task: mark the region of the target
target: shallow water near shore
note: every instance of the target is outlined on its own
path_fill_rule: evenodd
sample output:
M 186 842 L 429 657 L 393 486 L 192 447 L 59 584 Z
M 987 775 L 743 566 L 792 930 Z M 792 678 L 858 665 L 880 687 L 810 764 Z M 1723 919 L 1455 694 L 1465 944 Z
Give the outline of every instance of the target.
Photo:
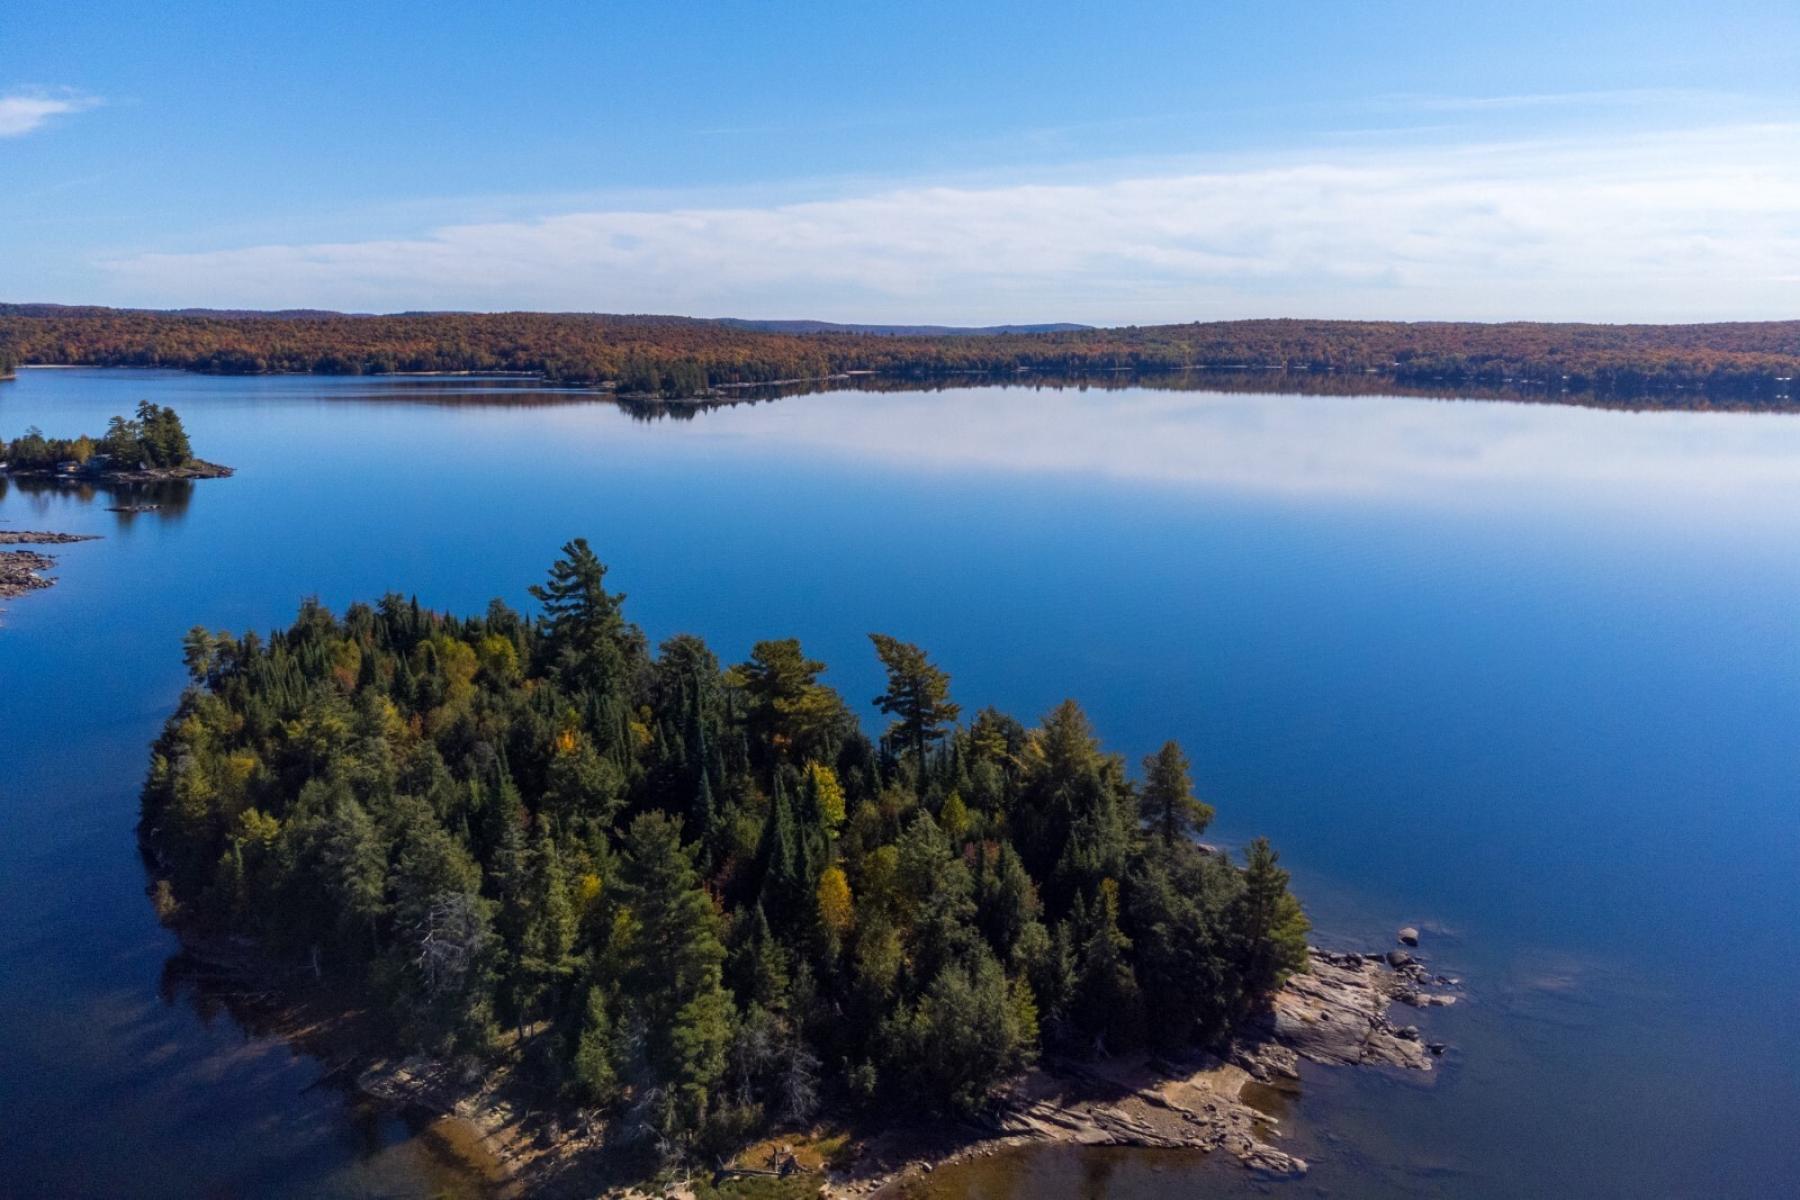
M 0 1103 L 14 1120 L 0 1175 L 4 1195 L 278 1197 L 479 1195 L 484 1183 L 428 1134 L 317 1082 L 322 1064 L 245 1028 L 163 969 L 176 946 L 151 915 L 132 831 L 146 748 L 183 686 L 179 638 L 189 626 L 270 629 L 313 593 L 334 607 L 396 589 L 459 612 L 525 596 L 567 537 L 589 536 L 651 638 L 697 631 L 731 662 L 760 637 L 798 635 L 854 704 L 880 690 L 868 630 L 919 641 L 949 670 L 966 711 L 991 703 L 1029 719 L 1074 694 L 1109 744 L 1135 760 L 1171 735 L 1186 743 L 1224 844 L 1272 836 L 1328 947 L 1386 948 L 1397 925 L 1418 924 L 1431 966 L 1467 981 L 1464 1003 L 1405 1017 L 1453 1048 L 1429 1080 L 1308 1067 L 1300 1095 L 1270 1106 L 1286 1147 L 1314 1164 L 1297 1184 L 1178 1154 L 1054 1148 L 979 1160 L 933 1174 L 932 1197 L 1332 1196 L 1770 1195 L 1800 1172 L 1791 1114 L 1800 1108 L 1800 923 L 1793 916 L 1800 844 L 1800 416 L 1643 412 L 1392 398 L 1017 389 L 811 395 L 646 423 L 605 402 L 516 380 L 223 378 L 145 371 L 27 370 L 0 387 L 0 434 L 94 431 L 144 398 L 180 409 L 198 452 L 239 472 L 145 499 L 0 483 L 0 528 L 99 533 L 105 540 L 57 547 L 56 587 L 8 603 L 0 619 Z

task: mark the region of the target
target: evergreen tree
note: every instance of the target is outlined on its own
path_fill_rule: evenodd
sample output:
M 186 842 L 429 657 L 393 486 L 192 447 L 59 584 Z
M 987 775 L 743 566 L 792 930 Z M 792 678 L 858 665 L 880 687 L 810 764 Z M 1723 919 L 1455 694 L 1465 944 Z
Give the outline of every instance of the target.
M 1133 944 L 1120 928 L 1117 884 L 1107 878 L 1096 889 L 1091 903 L 1079 903 L 1071 919 L 1078 941 L 1072 1014 L 1083 1031 L 1094 1037 L 1101 1048 L 1122 1049 L 1135 1037 L 1139 989 L 1129 954 Z
M 617 1136 L 651 1130 L 666 1148 L 727 1152 L 771 1119 L 801 1121 L 830 1093 L 966 1113 L 1041 1046 L 1120 1051 L 1143 1038 L 1168 1051 L 1216 1043 L 1306 961 L 1305 920 L 1268 845 L 1256 842 L 1243 869 L 1193 843 L 1211 812 L 1195 800 L 1175 743 L 1148 759 L 1139 794 L 1071 701 L 1031 730 L 990 709 L 959 730 L 945 679 L 913 647 L 888 643 L 893 727 L 881 748 L 865 736 L 795 640 L 765 642 L 726 676 L 698 638 L 672 638 L 650 662 L 586 546 L 572 542 L 542 591 L 546 612 L 528 619 L 497 604 L 473 619 L 433 613 L 395 594 L 335 617 L 314 600 L 269 639 L 193 631 L 183 645 L 192 683 L 153 749 L 143 797 L 143 836 L 161 875 L 153 889 L 163 919 L 211 921 L 353 982 L 359 970 L 410 1048 L 438 1055 L 489 1054 L 497 1015 L 529 1036 L 514 1068 L 582 1104 L 613 1107 Z M 145 409 L 132 436 L 168 418 Z
M 641 643 L 641 635 L 624 621 L 621 610 L 624 595 L 608 593 L 603 585 L 607 570 L 582 537 L 564 544 L 561 557 L 552 565 L 546 583 L 531 587 L 530 594 L 542 604 L 545 615 L 544 646 L 557 673 L 571 688 L 585 688 L 605 696 L 625 684 L 630 651 Z
M 1178 837 L 1199 838 L 1213 819 L 1214 809 L 1194 796 L 1189 775 L 1189 764 L 1178 743 L 1170 739 L 1156 754 L 1144 758 L 1146 778 L 1140 808 L 1142 818 L 1166 845 L 1172 845 Z
M 869 634 L 887 674 L 888 688 L 873 701 L 879 710 L 895 717 L 889 733 L 913 750 L 922 781 L 928 746 L 943 737 L 946 727 L 954 723 L 960 713 L 960 707 L 949 700 L 949 676 L 933 664 L 919 647 L 882 634 Z
M 1128 808 L 1119 760 L 1103 753 L 1083 710 L 1071 699 L 1060 704 L 1025 740 L 1022 791 L 1016 811 L 1017 842 L 1031 876 L 1050 885 L 1046 893 L 1053 912 L 1063 912 L 1078 891 L 1121 873 L 1135 827 L 1134 812 Z
M 774 751 L 772 763 L 831 759 L 854 722 L 836 691 L 816 680 L 826 664 L 806 657 L 797 638 L 756 642 L 749 660 L 733 668 L 726 679 L 744 691 L 749 703 L 747 722 L 757 741 Z
M 718 934 L 718 917 L 694 870 L 689 850 L 681 844 L 678 825 L 661 813 L 645 813 L 630 824 L 623 863 L 624 896 L 636 926 L 624 991 L 645 1037 L 647 1060 L 656 1077 L 672 1090 L 678 1101 L 677 1117 L 683 1129 L 694 1130 L 705 1119 L 724 1070 L 732 1017 L 731 1001 L 722 984 L 723 947 Z
M 618 1082 L 614 1060 L 614 1031 L 602 989 L 595 985 L 589 988 L 584 1004 L 582 1022 L 572 1063 L 575 1088 L 582 1099 L 591 1104 L 607 1104 L 616 1098 Z
M 1257 838 L 1248 849 L 1242 891 L 1230 914 L 1246 994 L 1257 999 L 1277 988 L 1288 976 L 1305 970 L 1308 959 L 1306 936 L 1311 926 L 1297 900 L 1288 891 L 1289 873 L 1278 866 L 1279 855 L 1265 838 Z

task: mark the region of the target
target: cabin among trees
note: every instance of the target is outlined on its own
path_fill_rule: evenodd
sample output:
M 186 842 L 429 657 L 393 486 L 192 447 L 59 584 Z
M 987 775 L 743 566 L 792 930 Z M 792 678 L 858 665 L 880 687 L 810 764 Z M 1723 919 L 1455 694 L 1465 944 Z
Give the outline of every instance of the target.
M 7 469 L 32 471 L 63 470 L 75 473 L 102 468 L 115 471 L 182 467 L 195 461 L 187 434 L 175 409 L 145 401 L 138 404 L 134 419 L 114 415 L 105 434 L 97 438 L 85 434 L 69 439 L 46 438 L 35 425 L 11 442 L 0 443 L 0 461 Z

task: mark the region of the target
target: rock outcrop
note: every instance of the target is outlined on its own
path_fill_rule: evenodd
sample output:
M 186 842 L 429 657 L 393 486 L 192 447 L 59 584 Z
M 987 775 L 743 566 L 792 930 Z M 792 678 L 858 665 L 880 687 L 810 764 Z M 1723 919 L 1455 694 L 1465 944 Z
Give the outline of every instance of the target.
M 890 1186 L 937 1166 L 1036 1142 L 1223 1150 L 1254 1170 L 1285 1176 L 1304 1174 L 1308 1164 L 1268 1140 L 1279 1136 L 1279 1122 L 1244 1101 L 1243 1087 L 1251 1082 L 1280 1085 L 1299 1079 L 1301 1059 L 1332 1066 L 1374 1065 L 1429 1072 L 1447 1046 L 1425 1040 L 1416 1025 L 1395 1025 L 1387 1015 L 1396 1000 L 1423 1007 L 1454 1002 L 1454 997 L 1422 992 L 1423 984 L 1450 981 L 1431 975 L 1407 953 L 1391 968 L 1385 955 L 1337 954 L 1313 949 L 1308 972 L 1292 977 L 1274 997 L 1270 1010 L 1239 1033 L 1218 1058 L 1208 1054 L 1178 1065 L 1137 1056 L 1091 1062 L 1052 1062 L 1021 1077 L 1000 1095 L 988 1119 L 985 1137 L 936 1154 L 877 1138 L 848 1170 L 830 1174 L 823 1194 L 830 1198 L 889 1193 Z

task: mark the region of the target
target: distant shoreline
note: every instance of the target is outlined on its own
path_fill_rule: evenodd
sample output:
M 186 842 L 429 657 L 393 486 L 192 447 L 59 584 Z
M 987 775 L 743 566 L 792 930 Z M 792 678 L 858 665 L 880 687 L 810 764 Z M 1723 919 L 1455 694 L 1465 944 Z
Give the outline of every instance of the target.
M 1591 394 L 1610 401 L 1646 398 L 1658 407 L 1793 406 L 1792 380 L 1800 374 L 1800 321 L 1726 322 L 1672 325 L 1524 322 L 1378 321 L 1292 318 L 1198 322 L 1113 328 L 856 326 L 594 313 L 491 313 L 171 312 L 32 304 L 0 304 L 0 338 L 19 365 L 179 367 L 214 374 L 313 374 L 331 376 L 462 373 L 538 376 L 548 383 L 679 400 L 864 371 L 890 378 L 1057 376 L 1078 380 L 1119 374 L 1207 372 L 1388 379 L 1396 385 L 1439 389 L 1516 388 L 1551 399 Z
M 671 396 L 655 392 L 621 390 L 614 382 L 574 383 L 523 371 L 408 371 L 326 375 L 311 371 L 226 372 L 179 366 L 121 364 L 21 364 L 19 371 L 167 371 L 213 378 L 286 378 L 365 379 L 372 383 L 437 378 L 533 381 L 572 400 L 610 401 L 639 414 L 684 413 L 839 390 L 877 392 L 996 388 L 1117 390 L 1136 387 L 1151 390 L 1346 397 L 1386 396 L 1443 401 L 1481 401 L 1596 409 L 1620 412 L 1667 412 L 1800 414 L 1800 397 L 1784 391 L 1763 399 L 1689 389 L 1620 392 L 1556 389 L 1527 381 L 1485 383 L 1402 378 L 1377 371 L 1299 371 L 1278 366 L 1194 366 L 1164 369 L 1121 367 L 1070 375 L 1024 368 L 1001 371 L 959 370 L 923 374 L 859 369 L 769 381 L 721 383 L 695 394 Z

